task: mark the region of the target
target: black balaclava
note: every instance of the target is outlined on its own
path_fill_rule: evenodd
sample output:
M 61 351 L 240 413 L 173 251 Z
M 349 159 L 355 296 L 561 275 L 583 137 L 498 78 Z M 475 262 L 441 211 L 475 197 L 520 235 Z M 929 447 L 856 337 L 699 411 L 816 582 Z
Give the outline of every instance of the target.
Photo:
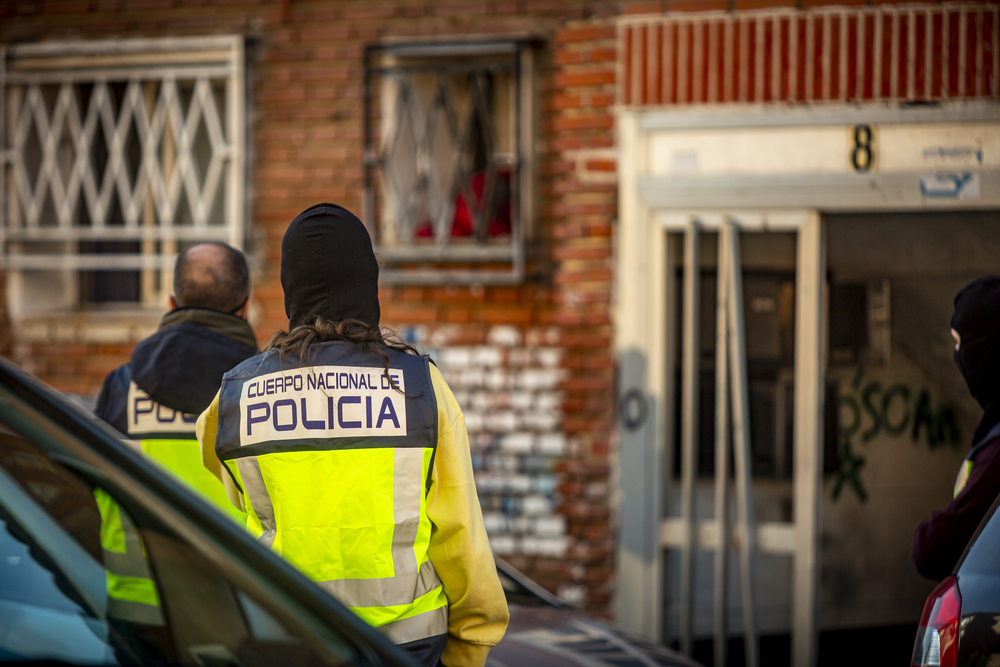
M 990 275 L 973 281 L 960 290 L 955 297 L 951 327 L 960 335 L 959 349 L 954 351 L 954 358 L 973 396 L 987 412 L 976 433 L 976 441 L 995 424 L 1000 416 L 1000 378 L 1000 276 Z
M 378 298 L 378 266 L 369 234 L 363 223 L 351 212 L 336 204 L 324 203 L 310 207 L 298 215 L 289 226 L 282 240 L 280 276 L 284 294 L 285 312 L 289 319 L 289 331 L 302 324 L 310 322 L 318 316 L 334 321 L 355 319 L 375 328 L 379 326 L 380 310 Z

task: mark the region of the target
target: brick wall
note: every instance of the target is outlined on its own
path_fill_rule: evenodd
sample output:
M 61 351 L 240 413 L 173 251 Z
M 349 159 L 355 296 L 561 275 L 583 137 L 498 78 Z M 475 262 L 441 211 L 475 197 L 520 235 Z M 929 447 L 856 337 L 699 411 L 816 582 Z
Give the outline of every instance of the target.
M 569 0 L 285 0 L 281 2 L 184 0 L 0 0 L 0 44 L 65 38 L 148 37 L 238 33 L 248 36 L 249 150 L 248 190 L 251 196 L 248 247 L 255 265 L 254 323 L 261 339 L 286 324 L 278 273 L 281 235 L 294 215 L 316 201 L 334 201 L 360 212 L 362 185 L 361 85 L 363 45 L 390 37 L 444 38 L 474 34 L 537 36 L 544 41 L 538 60 L 540 124 L 538 146 L 539 182 L 536 233 L 528 245 L 528 279 L 518 287 L 387 287 L 382 290 L 383 320 L 435 356 L 466 409 L 483 505 L 496 549 L 547 587 L 599 613 L 610 609 L 613 546 L 609 482 L 613 440 L 614 366 L 611 317 L 617 181 L 613 105 L 617 72 L 616 15 L 728 9 L 729 3 L 718 1 L 620 2 Z M 14 358 L 62 390 L 95 396 L 104 373 L 126 360 L 132 345 L 155 325 L 147 322 L 120 340 L 84 343 L 71 329 L 45 343 L 2 340 Z M 736 0 L 739 9 L 788 5 L 782 0 Z
M 278 275 L 281 235 L 294 214 L 317 201 L 334 201 L 360 212 L 362 184 L 361 88 L 363 45 L 389 37 L 463 37 L 474 33 L 541 37 L 544 45 L 539 54 L 539 194 L 536 233 L 529 243 L 528 279 L 518 287 L 389 287 L 382 289 L 383 319 L 437 359 L 466 411 L 484 511 L 496 550 L 552 590 L 595 611 L 607 611 L 611 593 L 612 553 L 608 484 L 613 395 L 610 306 L 612 273 L 611 256 L 616 186 L 612 104 L 614 92 L 616 3 L 557 0 L 405 1 L 278 2 L 174 0 L 72 0 L 31 3 L 0 0 L 0 43 L 38 40 L 240 33 L 248 36 L 249 127 L 251 215 L 247 245 L 255 265 L 254 323 L 261 339 L 286 324 Z M 14 358 L 61 390 L 95 396 L 105 373 L 128 358 L 132 345 L 156 324 L 146 321 L 122 339 L 91 342 L 70 323 L 38 342 L 15 341 Z

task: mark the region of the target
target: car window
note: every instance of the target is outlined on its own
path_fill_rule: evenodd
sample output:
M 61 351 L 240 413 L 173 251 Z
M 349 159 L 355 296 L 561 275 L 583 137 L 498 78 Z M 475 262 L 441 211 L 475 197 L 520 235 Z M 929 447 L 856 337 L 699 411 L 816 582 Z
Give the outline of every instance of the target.
M 995 574 L 1000 572 L 1000 563 L 997 558 L 1000 548 L 1000 515 L 997 511 L 998 504 L 994 503 L 993 507 L 981 526 L 980 531 L 973 539 L 968 547 L 968 551 L 960 567 L 962 574 Z
M 117 497 L 81 473 L 67 468 L 25 439 L 0 427 L 0 660 L 53 660 L 92 665 L 139 664 L 226 665 L 328 664 L 253 597 L 232 583 L 224 572 L 162 526 L 129 510 L 128 498 Z M 356 664 L 361 661 L 346 642 L 339 664 Z

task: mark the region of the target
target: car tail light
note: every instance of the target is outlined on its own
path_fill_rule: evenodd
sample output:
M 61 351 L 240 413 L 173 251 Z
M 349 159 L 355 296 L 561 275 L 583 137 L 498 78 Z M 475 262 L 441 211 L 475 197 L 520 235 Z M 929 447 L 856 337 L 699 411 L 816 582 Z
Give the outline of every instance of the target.
M 927 599 L 920 622 L 911 663 L 913 667 L 955 667 L 957 663 L 959 622 L 961 614 L 961 594 L 955 577 L 949 577 L 941 582 L 932 592 Z

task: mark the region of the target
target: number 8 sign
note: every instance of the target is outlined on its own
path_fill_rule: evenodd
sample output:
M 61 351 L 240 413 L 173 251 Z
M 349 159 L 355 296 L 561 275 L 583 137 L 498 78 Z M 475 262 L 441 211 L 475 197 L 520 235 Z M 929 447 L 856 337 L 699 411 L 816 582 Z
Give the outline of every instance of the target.
M 867 124 L 855 125 L 852 130 L 853 140 L 850 156 L 850 160 L 854 170 L 860 173 L 870 172 L 875 159 L 874 148 L 875 138 L 873 129 Z

